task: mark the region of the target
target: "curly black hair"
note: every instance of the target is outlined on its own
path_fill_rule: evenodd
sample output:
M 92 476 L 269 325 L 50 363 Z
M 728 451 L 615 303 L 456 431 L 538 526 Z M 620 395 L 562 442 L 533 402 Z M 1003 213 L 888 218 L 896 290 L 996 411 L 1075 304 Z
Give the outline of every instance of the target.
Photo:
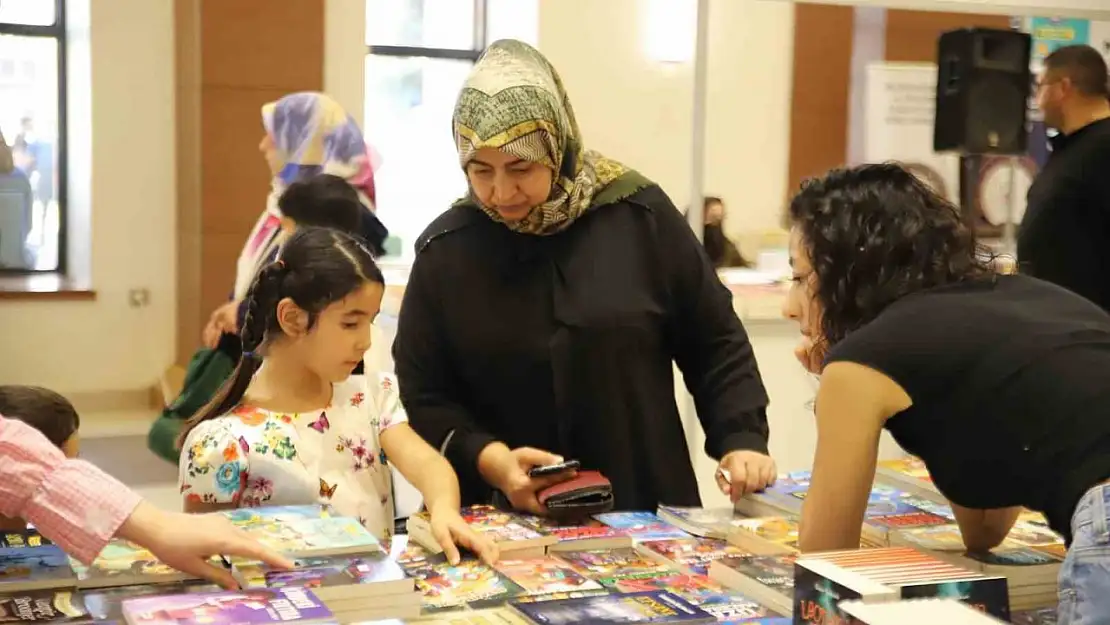
M 816 299 L 822 307 L 821 328 L 824 340 L 830 347 L 877 317 L 888 305 L 909 294 L 941 285 L 993 276 L 991 253 L 980 247 L 972 230 L 963 220 L 960 210 L 897 163 L 885 163 L 830 170 L 824 177 L 807 179 L 791 201 L 787 214 L 788 225 L 798 230 L 813 267 Z

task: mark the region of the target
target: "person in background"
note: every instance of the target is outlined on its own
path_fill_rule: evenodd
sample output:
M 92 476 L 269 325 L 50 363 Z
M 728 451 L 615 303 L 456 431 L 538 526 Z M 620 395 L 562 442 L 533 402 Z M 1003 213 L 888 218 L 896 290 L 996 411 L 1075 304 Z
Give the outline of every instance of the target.
M 723 201 L 720 197 L 712 196 L 705 196 L 703 204 L 704 225 L 703 242 L 707 255 L 714 266 L 718 268 L 735 267 L 752 267 L 751 263 L 743 257 L 738 248 L 725 234 L 723 224 L 725 217 L 725 206 Z
M 0 175 L 6 175 L 10 174 L 14 171 L 15 167 L 13 156 L 11 148 L 7 143 L 1 131 L 0 132 Z
M 701 501 L 674 393 L 673 362 L 678 362 L 706 433 L 706 452 L 720 462 L 718 485 L 734 499 L 772 484 L 777 470 L 768 453 L 767 398 L 748 337 L 732 306 L 731 298 L 684 219 L 660 187 L 624 165 L 585 148 L 568 97 L 554 68 L 537 50 L 519 41 L 501 40 L 488 47 L 464 85 L 454 112 L 453 126 L 460 165 L 469 183 L 469 194 L 433 222 L 419 239 L 400 314 L 393 355 L 403 402 L 414 428 L 449 459 L 460 476 L 466 503 L 489 503 L 497 490 L 517 509 L 543 514 L 536 492 L 573 474 L 531 479 L 529 469 L 571 458 L 611 479 L 616 509 L 653 510 L 660 504 L 699 506 Z
M 375 190 L 370 150 L 357 123 L 330 96 L 315 92 L 301 92 L 288 95 L 262 107 L 264 134 L 259 146 L 272 175 L 272 188 L 265 209 L 249 235 L 237 262 L 234 287 L 230 301 L 213 311 L 204 331 L 205 345 L 213 347 L 221 332 L 236 333 L 242 320 L 242 301 L 258 270 L 274 259 L 281 240 L 281 209 L 277 201 L 292 183 L 319 173 L 332 174 L 343 178 L 354 188 L 366 210 L 360 216 L 359 232 L 368 247 L 378 256 L 384 254 L 384 244 L 388 232 L 375 213 Z
M 355 237 L 332 229 L 298 227 L 296 233 L 283 245 L 279 259 L 260 270 L 246 298 L 248 312 L 242 330 L 242 355 L 234 373 L 211 401 L 187 422 L 181 434 L 180 484 L 186 512 L 269 505 L 331 504 L 343 515 L 357 519 L 381 540 L 390 537 L 394 522 L 391 463 L 422 493 L 431 518 L 432 531 L 453 564 L 459 560 L 457 543 L 491 561 L 496 559 L 496 546 L 470 529 L 460 515 L 459 482 L 450 464 L 409 427 L 392 375 L 380 373 L 371 378 L 351 374 L 371 345 L 371 326 L 380 309 L 385 282 L 370 253 Z
M 1017 236 L 1017 257 L 1020 271 L 1070 289 L 1110 311 L 1110 91 L 1107 64 L 1098 51 L 1086 45 L 1060 47 L 1046 58 L 1035 97 L 1048 126 L 1059 131 L 1052 141 L 1053 150 L 1047 163 L 1035 179 L 1028 192 L 1026 209 Z
M 129 540 L 146 548 L 162 562 L 178 570 L 210 580 L 227 588 L 239 587 L 230 571 L 210 564 L 209 559 L 214 555 L 236 556 L 263 561 L 281 569 L 293 568 L 292 562 L 258 543 L 219 515 L 195 516 L 162 511 L 113 478 L 87 462 L 66 457 L 61 450 L 31 426 L 18 420 L 0 417 L 0 516 L 22 518 L 33 524 L 37 530 L 79 561 L 89 565 L 113 537 Z
M 1025 275 L 997 275 L 958 209 L 903 168 L 889 163 L 840 170 L 804 183 L 788 208 L 793 284 L 783 311 L 813 343 L 800 359 L 811 372 L 821 374 L 815 406 L 817 444 L 811 483 L 802 511 L 799 546 L 802 552 L 857 548 L 874 476 L 880 432 L 886 428 L 903 449 L 923 460 L 937 489 L 950 500 L 966 548 L 982 553 L 1003 543 L 1023 507 L 1043 512 L 1051 528 L 1062 535 L 1070 548 L 1060 571 L 1060 624 L 1106 623 L 1110 580 L 1110 553 L 1106 547 L 1110 508 L 1110 414 L 1106 373 L 1110 368 L 1110 316 L 1093 303 L 1065 289 Z
M 277 200 L 281 216 L 276 223 L 279 228 L 275 236 L 275 245 L 269 252 L 271 262 L 275 259 L 280 248 L 280 242 L 286 240 L 294 234 L 298 227 L 319 227 L 336 229 L 349 234 L 360 235 L 363 216 L 366 212 L 357 191 L 343 178 L 330 174 L 318 174 L 291 183 Z M 204 344 L 210 348 L 216 346 L 223 334 L 236 334 L 246 313 L 245 300 L 239 300 L 235 305 L 236 318 L 233 320 L 214 314 L 203 334 Z

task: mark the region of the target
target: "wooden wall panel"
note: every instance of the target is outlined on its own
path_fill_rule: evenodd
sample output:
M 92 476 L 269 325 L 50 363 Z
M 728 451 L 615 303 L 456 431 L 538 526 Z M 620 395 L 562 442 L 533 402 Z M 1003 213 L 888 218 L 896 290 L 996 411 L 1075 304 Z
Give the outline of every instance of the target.
M 178 0 L 178 141 L 179 217 L 178 362 L 186 362 L 199 344 L 200 331 L 212 310 L 226 299 L 233 286 L 237 256 L 250 230 L 264 209 L 270 186 L 270 174 L 257 148 L 264 132 L 260 114 L 261 105 L 295 91 L 322 91 L 324 63 L 324 0 Z
M 1005 29 L 1010 29 L 1010 18 L 1006 16 L 902 10 L 888 9 L 887 14 L 885 41 L 886 60 L 892 62 L 936 62 L 936 42 L 941 33 L 965 27 L 976 26 Z
M 792 87 L 790 151 L 787 195 L 793 194 L 801 180 L 843 163 L 847 154 L 850 74 L 853 32 L 853 8 L 848 6 L 795 3 L 794 64 Z

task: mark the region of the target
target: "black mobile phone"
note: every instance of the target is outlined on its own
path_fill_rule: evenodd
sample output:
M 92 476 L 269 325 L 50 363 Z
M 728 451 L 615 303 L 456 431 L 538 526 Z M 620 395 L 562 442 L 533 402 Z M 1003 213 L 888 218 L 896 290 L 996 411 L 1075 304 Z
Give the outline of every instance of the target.
M 559 463 L 549 465 L 533 467 L 528 472 L 529 477 L 535 478 L 549 476 L 580 469 L 580 461 L 574 460 L 570 460 Z

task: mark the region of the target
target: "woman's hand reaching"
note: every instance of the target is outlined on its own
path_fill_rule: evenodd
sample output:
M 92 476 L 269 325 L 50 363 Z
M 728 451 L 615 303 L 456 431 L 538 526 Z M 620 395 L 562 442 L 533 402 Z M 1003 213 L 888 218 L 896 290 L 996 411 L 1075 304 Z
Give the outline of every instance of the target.
M 238 300 L 233 300 L 218 307 L 212 314 L 203 332 L 202 339 L 204 345 L 210 349 L 215 348 L 219 341 L 220 337 L 223 333 L 238 333 L 238 311 L 240 303 Z
M 480 473 L 489 484 L 503 493 L 516 510 L 542 516 L 547 514 L 545 507 L 539 503 L 537 493 L 548 487 L 574 478 L 577 472 L 572 470 L 549 476 L 532 478 L 528 475 L 528 471 L 535 467 L 561 463 L 563 458 L 549 452 L 528 447 L 523 447 L 511 450 L 502 443 L 492 443 L 482 450 L 478 461 Z

